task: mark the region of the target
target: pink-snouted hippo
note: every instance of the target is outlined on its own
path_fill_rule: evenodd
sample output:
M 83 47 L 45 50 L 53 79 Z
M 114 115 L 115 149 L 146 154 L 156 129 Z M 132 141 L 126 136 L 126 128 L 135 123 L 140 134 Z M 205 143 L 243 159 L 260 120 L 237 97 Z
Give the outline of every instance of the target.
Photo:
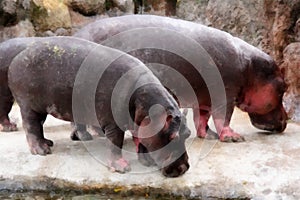
M 149 63 L 157 63 L 169 66 L 181 74 L 190 84 L 197 97 L 196 102 L 187 96 L 179 96 L 184 101 L 179 103 L 181 107 L 192 107 L 194 111 L 194 120 L 196 127 L 198 136 L 205 139 L 211 131 L 207 124 L 209 118 L 212 114 L 220 141 L 227 142 L 235 142 L 244 141 L 244 138 L 229 127 L 230 120 L 235 106 L 248 113 L 252 123 L 257 128 L 273 132 L 283 132 L 286 127 L 287 116 L 282 104 L 282 97 L 285 90 L 285 84 L 282 73 L 271 57 L 257 48 L 225 32 L 206 26 L 182 20 L 165 17 L 146 15 L 126 15 L 128 16 L 115 17 L 98 20 L 87 25 L 77 32 L 74 36 L 122 50 L 131 49 L 128 53 L 136 57 L 146 64 Z M 140 48 L 142 41 L 147 40 L 151 43 L 158 42 L 163 45 L 168 46 L 178 43 L 178 39 L 173 41 L 166 37 L 165 31 L 161 30 L 167 30 L 191 39 L 201 46 L 209 55 L 217 67 L 220 73 L 224 84 L 226 96 L 226 101 L 220 96 L 220 101 L 224 101 L 223 106 L 227 112 L 219 112 L 218 109 L 211 111 L 212 105 L 210 93 L 207 85 L 215 83 L 206 83 L 201 74 L 197 71 L 193 65 L 183 58 L 167 51 L 155 48 Z M 153 71 L 163 84 L 170 82 L 172 77 L 168 76 L 167 71 L 157 69 Z M 176 95 L 181 95 L 175 91 L 181 83 L 177 81 L 173 88 L 167 87 Z M 188 52 L 190 47 L 180 42 L 176 50 L 183 48 Z M 196 57 L 198 52 L 192 52 Z M 130 33 L 123 37 L 125 32 Z M 172 34 L 166 35 L 172 38 Z M 118 39 L 114 43 L 114 37 Z

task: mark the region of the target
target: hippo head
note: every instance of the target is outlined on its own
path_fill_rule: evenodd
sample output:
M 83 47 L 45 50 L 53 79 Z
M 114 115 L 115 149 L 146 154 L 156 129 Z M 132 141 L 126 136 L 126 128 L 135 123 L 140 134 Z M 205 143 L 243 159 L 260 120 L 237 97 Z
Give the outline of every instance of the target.
M 174 115 L 169 114 L 149 117 L 150 116 L 145 117 L 140 126 L 138 133 L 139 140 L 142 145 L 146 148 L 150 156 L 162 171 L 163 175 L 167 177 L 177 177 L 185 173 L 189 168 L 188 160 L 188 156 L 186 152 L 185 143 L 186 138 L 190 137 L 190 130 L 187 128 L 185 115 L 180 113 L 180 115 Z M 160 123 L 161 127 L 158 127 Z
M 249 113 L 250 119 L 252 124 L 257 128 L 268 131 L 281 133 L 282 132 L 285 130 L 287 123 L 286 124 L 287 117 L 286 113 L 282 105 L 280 105 L 268 113 L 263 115 L 258 114 L 254 113 Z
M 285 130 L 286 126 L 287 115 L 283 107 L 282 102 L 282 98 L 284 93 L 286 89 L 286 85 L 284 80 L 282 71 L 280 71 L 276 64 L 272 61 L 256 60 L 256 67 L 253 67 L 255 71 L 256 75 L 250 78 L 251 82 L 248 86 L 244 93 L 244 98 L 242 103 L 237 106 L 248 113 L 251 121 L 253 125 L 257 128 L 269 131 L 276 132 L 282 132 Z

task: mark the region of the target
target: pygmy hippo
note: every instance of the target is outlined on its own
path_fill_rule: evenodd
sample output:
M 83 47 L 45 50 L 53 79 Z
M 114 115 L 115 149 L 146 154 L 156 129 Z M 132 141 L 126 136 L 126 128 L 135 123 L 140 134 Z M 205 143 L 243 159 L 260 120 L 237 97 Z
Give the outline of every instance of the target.
M 113 171 L 124 172 L 130 170 L 129 163 L 122 156 L 122 148 L 124 136 L 124 132 L 127 128 L 134 127 L 135 133 L 140 143 L 148 149 L 153 160 L 161 168 L 164 175 L 170 177 L 176 177 L 186 172 L 189 167 L 184 141 L 189 135 L 189 131 L 180 132 L 181 114 L 177 103 L 147 67 L 137 59 L 122 52 L 84 40 L 70 37 L 50 37 L 45 39 L 40 38 L 35 41 L 31 41 L 31 45 L 15 56 L 8 68 L 8 85 L 17 103 L 19 104 L 27 140 L 32 154 L 45 155 L 51 153 L 52 141 L 44 138 L 43 125 L 48 113 L 57 118 L 78 123 L 100 125 L 106 135 L 110 152 L 108 165 Z
M 14 100 L 12 95 L 8 86 L 7 78 L 8 68 L 14 57 L 18 55 L 22 51 L 33 43 L 42 38 L 35 38 L 30 37 L 26 38 L 17 38 L 6 41 L 0 44 L 0 96 L 2 97 L 0 100 L 0 130 L 4 132 L 14 131 L 18 130 L 16 124 L 10 121 L 8 115 L 12 107 Z M 73 129 L 71 135 L 72 140 L 75 137 L 76 140 L 83 140 L 81 141 L 91 140 L 92 138 L 91 133 L 87 132 L 86 128 L 80 128 L 80 126 L 73 126 Z M 96 132 L 101 132 L 98 128 Z M 97 128 L 96 126 L 92 128 Z
M 207 124 L 209 117 L 212 115 L 220 140 L 224 142 L 238 142 L 245 139 L 229 127 L 231 117 L 235 106 L 248 113 L 252 123 L 257 128 L 269 131 L 281 132 L 285 131 L 287 116 L 282 104 L 282 97 L 285 90 L 285 83 L 281 72 L 272 58 L 260 50 L 239 39 L 225 32 L 206 26 L 182 20 L 165 17 L 146 15 L 128 15 L 124 16 L 102 19 L 89 24 L 77 32 L 74 36 L 122 50 L 136 57 L 145 63 L 157 63 L 166 65 L 180 73 L 189 83 L 196 96 L 196 101 L 188 95 L 183 94 L 185 89 L 180 88 L 180 81 L 172 80 L 173 76 L 168 76 L 169 70 L 162 70 L 152 67 L 154 74 L 159 78 L 163 85 L 167 85 L 170 90 L 181 100 L 180 107 L 192 107 L 194 111 L 194 120 L 198 137 L 208 137 L 209 128 Z M 201 70 L 196 70 L 196 67 L 181 56 L 175 55 L 179 50 L 184 49 L 190 55 L 201 58 L 202 52 L 193 51 L 191 46 L 179 41 L 187 38 L 203 48 L 217 68 L 223 81 L 226 97 L 219 96 L 208 89 L 216 82 L 206 83 L 206 75 L 198 73 L 210 67 L 209 63 L 198 59 L 201 66 Z M 212 110 L 212 98 L 219 99 L 217 105 L 218 109 Z M 168 46 L 172 47 L 172 51 L 168 51 Z M 214 80 L 213 76 L 208 78 Z M 165 48 L 156 48 L 156 46 Z M 152 44 L 160 44 L 155 46 Z

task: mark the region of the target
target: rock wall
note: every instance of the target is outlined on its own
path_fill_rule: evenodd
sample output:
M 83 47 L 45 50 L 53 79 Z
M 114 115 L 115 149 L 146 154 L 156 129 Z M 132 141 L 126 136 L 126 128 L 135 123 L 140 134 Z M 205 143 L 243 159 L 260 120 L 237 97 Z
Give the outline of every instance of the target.
M 0 42 L 9 38 L 16 37 L 42 36 L 65 35 L 71 35 L 84 25 L 99 18 L 138 13 L 141 14 L 147 14 L 164 15 L 179 18 L 204 24 L 226 31 L 240 38 L 270 54 L 282 68 L 286 68 L 286 78 L 291 88 L 287 92 L 286 97 L 292 98 L 293 95 L 300 95 L 300 91 L 292 89 L 298 86 L 296 83 L 290 83 L 290 80 L 295 80 L 299 77 L 297 73 L 290 73 L 291 67 L 299 64 L 287 63 L 290 57 L 299 56 L 299 51 L 293 51 L 290 49 L 295 47 L 289 44 L 300 42 L 300 0 L 201 0 L 0 0 Z M 295 105 L 295 101 L 288 101 L 285 97 L 285 105 L 289 108 L 293 107 L 290 103 Z M 289 113 L 293 119 L 300 119 L 300 114 L 296 117 Z
M 286 83 L 287 81 L 288 87 L 289 86 L 287 91 L 284 96 L 284 98 L 285 108 L 288 114 L 294 122 L 295 121 L 300 122 L 300 42 L 294 42 L 296 43 L 292 43 L 286 47 L 283 53 L 283 61 L 281 67 L 285 69 Z

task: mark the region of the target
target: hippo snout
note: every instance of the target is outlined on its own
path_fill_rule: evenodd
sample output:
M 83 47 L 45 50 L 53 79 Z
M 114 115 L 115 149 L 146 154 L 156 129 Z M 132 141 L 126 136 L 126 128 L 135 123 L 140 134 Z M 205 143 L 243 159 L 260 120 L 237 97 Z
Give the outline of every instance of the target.
M 280 124 L 279 126 L 275 128 L 275 132 L 280 133 L 281 133 L 286 129 L 288 116 L 287 115 L 286 111 L 284 109 L 282 105 L 280 109 L 281 110 L 280 115 L 281 113 Z
M 282 133 L 285 129 L 287 124 L 286 121 L 282 121 L 282 122 L 276 125 L 270 124 L 265 124 L 251 123 L 257 128 L 263 130 L 272 132 L 277 133 Z
M 281 105 L 280 107 L 276 109 L 265 115 L 249 114 L 249 115 L 251 122 L 256 128 L 272 132 L 279 133 L 283 132 L 286 128 L 287 124 L 287 115 L 285 111 Z
M 287 124 L 286 120 L 283 120 L 281 123 L 281 125 L 275 128 L 274 131 L 276 133 L 282 133 L 286 128 Z
M 165 167 L 162 168 L 162 172 L 164 176 L 169 177 L 177 177 L 182 175 L 188 170 L 190 166 L 188 162 L 188 156 L 186 152 L 184 154 L 180 156 L 177 160 L 170 164 Z M 167 162 L 169 161 L 164 161 Z
M 169 167 L 169 166 L 162 169 L 162 172 L 164 176 L 169 177 L 177 177 L 183 175 L 189 168 L 189 164 L 187 163 L 179 165 L 177 168 Z

